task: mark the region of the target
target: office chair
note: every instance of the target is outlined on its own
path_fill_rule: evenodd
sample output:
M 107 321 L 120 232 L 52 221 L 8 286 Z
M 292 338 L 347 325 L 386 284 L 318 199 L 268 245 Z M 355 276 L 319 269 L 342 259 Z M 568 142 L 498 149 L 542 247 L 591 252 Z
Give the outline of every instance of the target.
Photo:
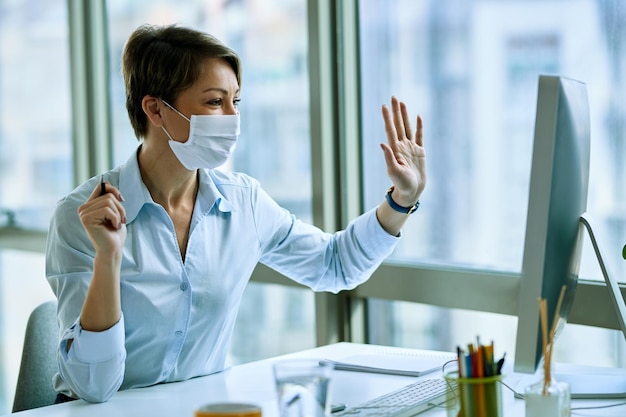
M 12 411 L 16 412 L 44 406 L 54 404 L 56 397 L 52 384 L 52 377 L 57 371 L 56 353 L 59 336 L 56 311 L 58 303 L 54 300 L 43 303 L 34 309 L 30 316 L 27 324 L 20 367 Z

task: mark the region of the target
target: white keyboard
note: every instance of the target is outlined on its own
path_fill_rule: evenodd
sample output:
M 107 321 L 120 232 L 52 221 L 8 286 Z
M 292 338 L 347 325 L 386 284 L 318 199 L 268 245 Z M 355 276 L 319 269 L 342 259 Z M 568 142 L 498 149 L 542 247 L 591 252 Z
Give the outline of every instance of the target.
M 437 378 L 421 380 L 392 392 L 366 402 L 333 414 L 333 416 L 369 416 L 404 417 L 412 416 L 437 406 L 445 403 L 446 399 L 446 392 L 448 385 L 443 379 Z

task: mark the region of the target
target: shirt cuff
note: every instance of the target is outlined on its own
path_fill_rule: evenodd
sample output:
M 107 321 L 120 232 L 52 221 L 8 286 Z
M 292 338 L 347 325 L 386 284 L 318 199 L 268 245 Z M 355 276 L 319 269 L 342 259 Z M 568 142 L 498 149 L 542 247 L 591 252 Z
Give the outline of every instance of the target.
M 373 208 L 355 220 L 355 234 L 358 240 L 365 249 L 367 253 L 386 256 L 390 254 L 398 243 L 402 235 L 400 233 L 396 236 L 389 234 L 381 225 L 377 217 L 376 212 L 377 208 Z
M 73 338 L 73 342 L 68 353 L 69 358 L 74 357 L 79 361 L 85 363 L 97 363 L 106 361 L 123 354 L 125 343 L 125 330 L 123 317 L 123 313 L 118 322 L 108 329 L 100 332 L 89 331 L 82 329 L 79 318 L 69 330 L 66 339 Z

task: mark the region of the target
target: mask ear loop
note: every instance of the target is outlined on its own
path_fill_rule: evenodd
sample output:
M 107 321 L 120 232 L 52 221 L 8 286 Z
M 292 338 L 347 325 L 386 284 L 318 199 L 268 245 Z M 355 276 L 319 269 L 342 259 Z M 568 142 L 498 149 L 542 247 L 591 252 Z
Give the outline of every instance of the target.
M 188 118 L 183 114 L 175 108 L 172 106 L 166 101 L 161 98 L 160 100 L 168 107 L 186 120 L 190 123 L 191 122 L 189 118 Z
M 161 126 L 162 129 L 168 137 L 170 139 L 168 140 L 174 141 L 174 140 L 167 130 L 166 130 L 164 126 Z
M 190 119 L 188 118 L 183 114 L 171 105 L 168 102 L 161 98 L 159 98 L 165 105 L 182 117 L 190 123 L 191 123 Z M 161 126 L 162 129 L 171 141 L 175 141 L 173 138 L 165 128 L 164 126 Z

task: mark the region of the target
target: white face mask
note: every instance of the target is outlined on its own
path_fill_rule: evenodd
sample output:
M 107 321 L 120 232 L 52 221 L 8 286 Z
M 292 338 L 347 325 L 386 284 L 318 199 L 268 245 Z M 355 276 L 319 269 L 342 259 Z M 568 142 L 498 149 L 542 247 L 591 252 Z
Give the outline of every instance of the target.
M 163 126 L 162 128 L 169 138 L 170 147 L 182 165 L 189 170 L 194 170 L 200 168 L 214 169 L 224 164 L 230 157 L 235 148 L 240 131 L 240 119 L 239 114 L 233 115 L 191 115 L 191 120 L 185 116 L 168 103 L 163 100 L 161 101 L 190 123 L 189 139 L 185 142 L 176 142 Z

